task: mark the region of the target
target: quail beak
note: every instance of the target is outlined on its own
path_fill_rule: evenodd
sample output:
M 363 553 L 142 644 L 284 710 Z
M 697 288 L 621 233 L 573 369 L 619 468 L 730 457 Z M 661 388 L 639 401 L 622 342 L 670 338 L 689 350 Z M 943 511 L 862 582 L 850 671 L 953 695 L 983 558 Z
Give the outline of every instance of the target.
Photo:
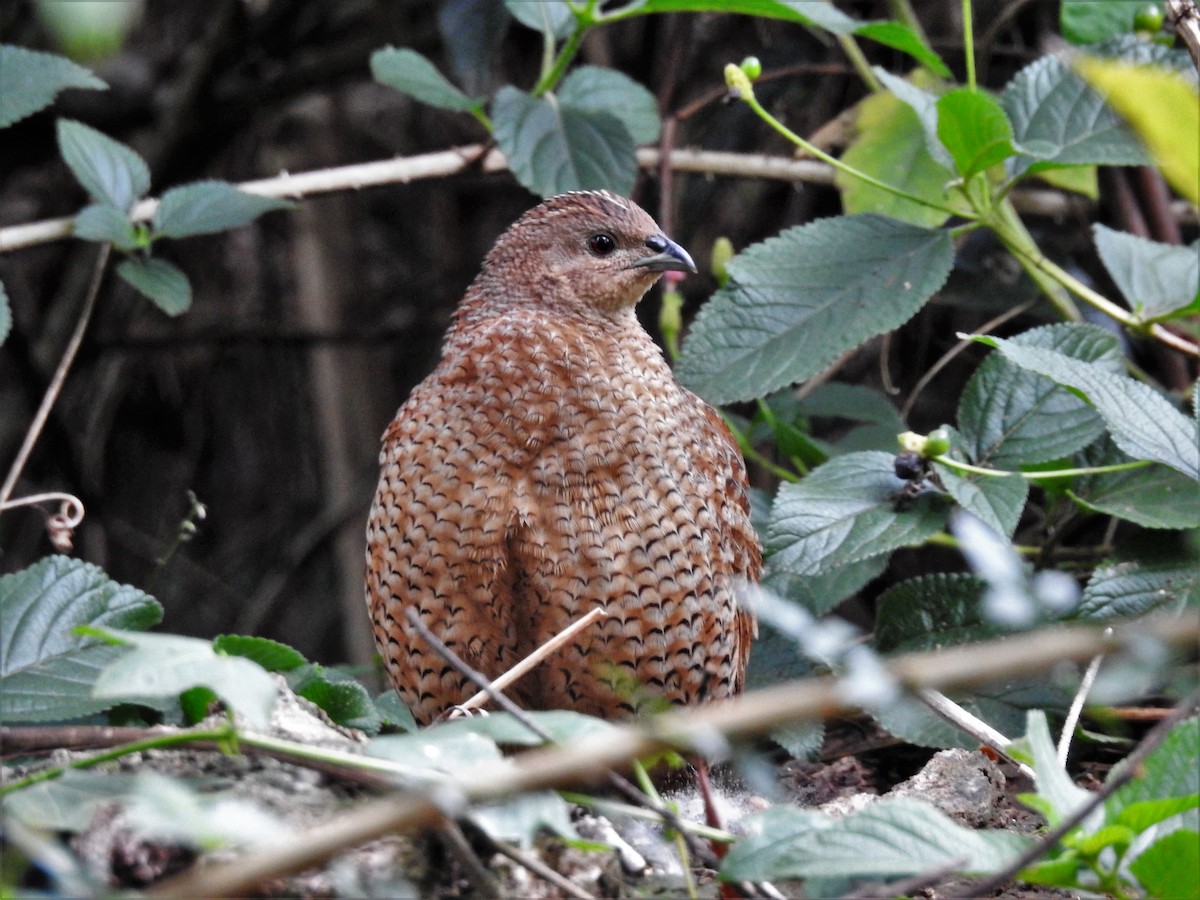
M 658 234 L 646 240 L 646 247 L 655 252 L 639 259 L 632 264 L 631 268 L 643 268 L 653 272 L 662 272 L 673 271 L 693 273 L 699 271 L 689 254 L 680 246 L 669 239 Z

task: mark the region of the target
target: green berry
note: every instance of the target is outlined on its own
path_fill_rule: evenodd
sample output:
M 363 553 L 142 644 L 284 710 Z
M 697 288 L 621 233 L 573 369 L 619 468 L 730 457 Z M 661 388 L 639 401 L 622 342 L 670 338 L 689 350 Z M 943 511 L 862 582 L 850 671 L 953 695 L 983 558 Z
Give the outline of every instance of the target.
M 762 73 L 762 66 L 760 60 L 754 56 L 748 56 L 741 62 L 740 67 L 743 73 L 752 81 L 758 79 Z
M 1148 3 L 1138 9 L 1133 18 L 1133 28 L 1135 32 L 1143 32 L 1153 34 L 1157 33 L 1161 30 L 1164 20 L 1164 12 L 1161 3 Z
M 923 455 L 927 458 L 931 458 L 943 455 L 948 452 L 951 446 L 950 433 L 942 427 L 931 432 L 927 435 Z

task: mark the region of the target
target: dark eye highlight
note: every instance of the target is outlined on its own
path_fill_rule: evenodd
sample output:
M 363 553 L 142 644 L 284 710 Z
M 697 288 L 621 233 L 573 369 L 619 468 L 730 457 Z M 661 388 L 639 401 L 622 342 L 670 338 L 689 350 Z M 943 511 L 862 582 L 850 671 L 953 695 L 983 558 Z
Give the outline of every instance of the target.
M 612 236 L 606 233 L 598 233 L 588 238 L 587 244 L 591 252 L 598 256 L 606 256 L 612 253 L 616 248 L 616 241 Z

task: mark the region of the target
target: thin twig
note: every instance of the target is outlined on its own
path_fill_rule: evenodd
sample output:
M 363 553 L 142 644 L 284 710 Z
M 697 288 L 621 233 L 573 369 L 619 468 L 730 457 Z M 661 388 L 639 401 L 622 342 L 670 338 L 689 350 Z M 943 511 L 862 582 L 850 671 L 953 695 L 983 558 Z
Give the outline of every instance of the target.
M 608 615 L 604 607 L 598 607 L 587 614 L 547 641 L 496 679 L 490 682 L 491 691 L 501 692 L 505 690 L 513 683 L 538 665 L 582 631 Z M 468 711 L 481 706 L 492 696 L 488 689 L 484 688 L 455 708 Z
M 437 835 L 460 863 L 476 894 L 486 900 L 500 900 L 501 896 L 496 878 L 477 856 L 458 823 L 447 818 L 436 830 Z
M 564 876 L 547 865 L 535 856 L 526 853 L 501 841 L 494 840 L 491 842 L 494 850 L 553 886 L 567 896 L 583 900 L 593 900 L 593 895 L 580 888 Z
M 910 897 L 927 888 L 935 885 L 961 870 L 969 861 L 969 857 L 960 857 L 904 879 L 885 884 L 870 884 L 850 893 L 843 895 L 839 900 L 884 900 L 897 897 Z
M 923 688 L 916 691 L 917 697 L 939 716 L 955 727 L 979 741 L 983 745 L 989 747 L 1019 769 L 1025 775 L 1032 778 L 1035 774 L 1031 767 L 1013 758 L 1008 751 L 1011 744 L 1011 740 L 982 720 L 975 716 L 941 692 L 931 689 Z
M 81 344 L 95 306 L 112 246 L 106 243 L 100 247 L 93 269 L 93 273 L 79 318 L 40 405 L 25 435 L 23 442 L 0 490 L 0 509 L 4 506 L 10 498 L 23 469 L 58 397 Z
M 1019 872 L 1045 855 L 1068 834 L 1104 803 L 1109 797 L 1139 774 L 1141 764 L 1167 737 L 1175 725 L 1193 713 L 1196 709 L 1197 697 L 1194 693 L 1176 706 L 1170 715 L 1149 731 L 1136 749 L 1112 773 L 1103 787 L 1056 827 L 1047 832 L 1034 844 L 1011 861 L 1002 869 L 987 877 L 968 884 L 956 892 L 946 894 L 946 900 L 969 900 L 973 898 L 990 896 Z
M 1059 763 L 1065 767 L 1068 757 L 1073 735 L 1088 695 L 1095 682 L 1101 665 L 1104 658 L 1104 654 L 1097 654 L 1089 663 L 1065 719 L 1057 748 L 1057 758 Z

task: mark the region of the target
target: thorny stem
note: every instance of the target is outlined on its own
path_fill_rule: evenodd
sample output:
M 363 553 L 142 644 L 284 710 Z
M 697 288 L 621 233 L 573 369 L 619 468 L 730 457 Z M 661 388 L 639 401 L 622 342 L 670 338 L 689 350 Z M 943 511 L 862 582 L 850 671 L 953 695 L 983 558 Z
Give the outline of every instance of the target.
M 94 265 L 92 278 L 89 285 L 81 313 L 66 348 L 14 461 L 0 490 L 0 509 L 4 508 L 12 493 L 23 469 L 60 393 L 68 373 L 80 347 L 95 306 L 112 245 L 106 243 L 101 246 Z

